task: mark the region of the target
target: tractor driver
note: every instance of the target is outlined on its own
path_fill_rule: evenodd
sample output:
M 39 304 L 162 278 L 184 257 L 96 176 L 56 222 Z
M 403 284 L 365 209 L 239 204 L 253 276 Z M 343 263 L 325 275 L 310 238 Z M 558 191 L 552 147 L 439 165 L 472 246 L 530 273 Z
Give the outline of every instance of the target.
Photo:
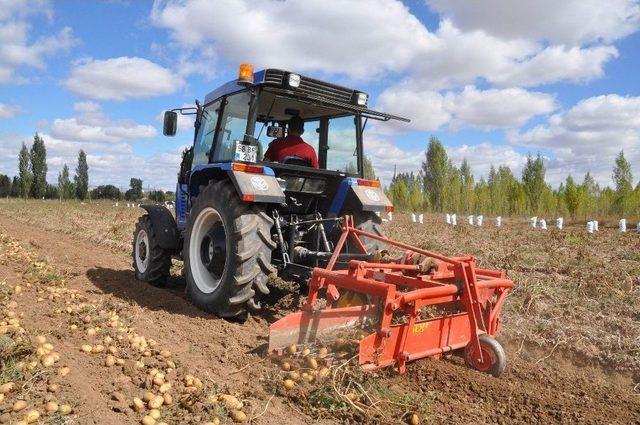
M 316 153 L 313 147 L 305 142 L 301 137 L 304 132 L 304 122 L 300 117 L 294 116 L 288 120 L 288 131 L 286 137 L 273 140 L 270 144 L 264 156 L 265 161 L 287 162 L 290 159 L 300 160 L 315 168 L 319 168 L 319 165 Z

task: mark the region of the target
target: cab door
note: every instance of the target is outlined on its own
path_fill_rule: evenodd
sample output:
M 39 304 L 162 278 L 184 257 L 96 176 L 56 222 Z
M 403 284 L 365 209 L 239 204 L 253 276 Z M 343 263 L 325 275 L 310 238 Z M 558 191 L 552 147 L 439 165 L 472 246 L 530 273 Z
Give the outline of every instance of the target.
M 192 168 L 197 165 L 208 164 L 212 151 L 215 133 L 218 124 L 221 101 L 219 100 L 203 108 L 201 122 L 194 143 L 194 148 L 192 164 Z

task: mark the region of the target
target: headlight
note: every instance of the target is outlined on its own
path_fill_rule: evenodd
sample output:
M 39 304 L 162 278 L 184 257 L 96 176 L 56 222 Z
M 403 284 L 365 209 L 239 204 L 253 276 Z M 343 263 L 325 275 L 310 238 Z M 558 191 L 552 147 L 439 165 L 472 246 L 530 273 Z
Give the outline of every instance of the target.
M 288 86 L 294 88 L 295 88 L 299 87 L 300 83 L 301 80 L 300 75 L 291 73 L 288 78 Z
M 356 101 L 358 106 L 367 106 L 368 96 L 366 93 L 357 93 Z

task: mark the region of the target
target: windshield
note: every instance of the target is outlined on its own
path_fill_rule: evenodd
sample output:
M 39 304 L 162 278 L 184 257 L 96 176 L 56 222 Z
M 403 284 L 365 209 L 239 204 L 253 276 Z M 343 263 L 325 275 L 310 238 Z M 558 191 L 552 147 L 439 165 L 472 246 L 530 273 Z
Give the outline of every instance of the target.
M 358 174 L 356 120 L 353 115 L 339 117 L 330 117 L 304 120 L 304 131 L 301 136 L 302 140 L 313 148 L 320 162 L 320 168 L 354 174 Z M 288 133 L 286 121 L 261 123 L 256 126 L 255 134 L 262 152 L 266 152 L 271 144 L 276 142 L 277 138 L 267 137 L 266 127 L 276 125 L 284 128 L 284 137 Z M 324 150 L 321 142 L 326 136 L 326 143 Z M 322 135 L 324 130 L 327 135 Z M 324 152 L 326 156 L 322 157 Z
M 355 116 L 347 116 L 345 117 L 333 118 L 329 120 L 328 125 L 327 150 L 326 169 L 352 173 L 357 174 L 357 146 Z

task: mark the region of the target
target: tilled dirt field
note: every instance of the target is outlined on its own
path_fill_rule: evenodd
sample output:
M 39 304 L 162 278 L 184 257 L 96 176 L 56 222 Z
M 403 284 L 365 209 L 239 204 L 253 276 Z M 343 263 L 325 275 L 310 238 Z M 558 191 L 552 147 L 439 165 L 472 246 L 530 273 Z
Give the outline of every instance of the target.
M 4 333 L 33 343 L 22 370 L 4 360 L 0 384 L 14 381 L 18 384 L 0 402 L 0 422 L 15 423 L 32 410 L 38 410 L 40 423 L 118 424 L 137 423 L 154 412 L 146 406 L 136 409 L 133 399 L 150 391 L 158 397 L 163 383 L 169 383 L 170 403 L 162 402 L 156 422 L 179 423 L 233 422 L 239 411 L 252 423 L 323 423 L 368 422 L 401 423 L 416 413 L 423 423 L 640 423 L 639 324 L 638 289 L 640 237 L 612 232 L 584 241 L 578 232 L 531 234 L 524 226 L 512 230 L 449 228 L 430 223 L 419 229 L 402 218 L 384 226 L 389 235 L 425 247 L 452 253 L 473 252 L 483 265 L 506 268 L 519 287 L 507 302 L 502 340 L 507 348 L 508 368 L 500 380 L 467 369 L 461 359 L 453 355 L 441 361 L 427 359 L 410 364 L 407 375 L 400 376 L 389 370 L 364 375 L 350 362 L 335 359 L 329 379 L 310 383 L 298 382 L 292 390 L 284 390 L 278 364 L 264 357 L 269 322 L 297 306 L 296 296 L 289 296 L 241 324 L 218 319 L 194 308 L 184 297 L 184 281 L 176 275 L 166 288 L 156 288 L 134 280 L 125 236 L 138 212 L 122 212 L 119 221 L 107 222 L 95 213 L 96 228 L 114 228 L 121 236 L 114 236 L 105 229 L 103 244 L 95 230 L 85 233 L 87 210 L 77 214 L 61 205 L 63 221 L 75 217 L 74 225 L 63 233 L 54 229 L 62 223 L 53 215 L 19 214 L 10 206 L 0 205 L 0 292 L 5 326 L 17 322 L 24 333 Z M 45 336 L 59 359 L 49 366 L 38 351 L 38 336 Z M 12 412 L 16 400 L 26 400 L 26 408 Z M 47 402 L 59 404 L 55 412 L 47 413 Z M 630 251 L 613 266 L 610 260 Z M 53 384 L 60 386 L 56 392 L 46 390 Z M 61 411 L 62 404 L 71 406 L 71 411 Z

